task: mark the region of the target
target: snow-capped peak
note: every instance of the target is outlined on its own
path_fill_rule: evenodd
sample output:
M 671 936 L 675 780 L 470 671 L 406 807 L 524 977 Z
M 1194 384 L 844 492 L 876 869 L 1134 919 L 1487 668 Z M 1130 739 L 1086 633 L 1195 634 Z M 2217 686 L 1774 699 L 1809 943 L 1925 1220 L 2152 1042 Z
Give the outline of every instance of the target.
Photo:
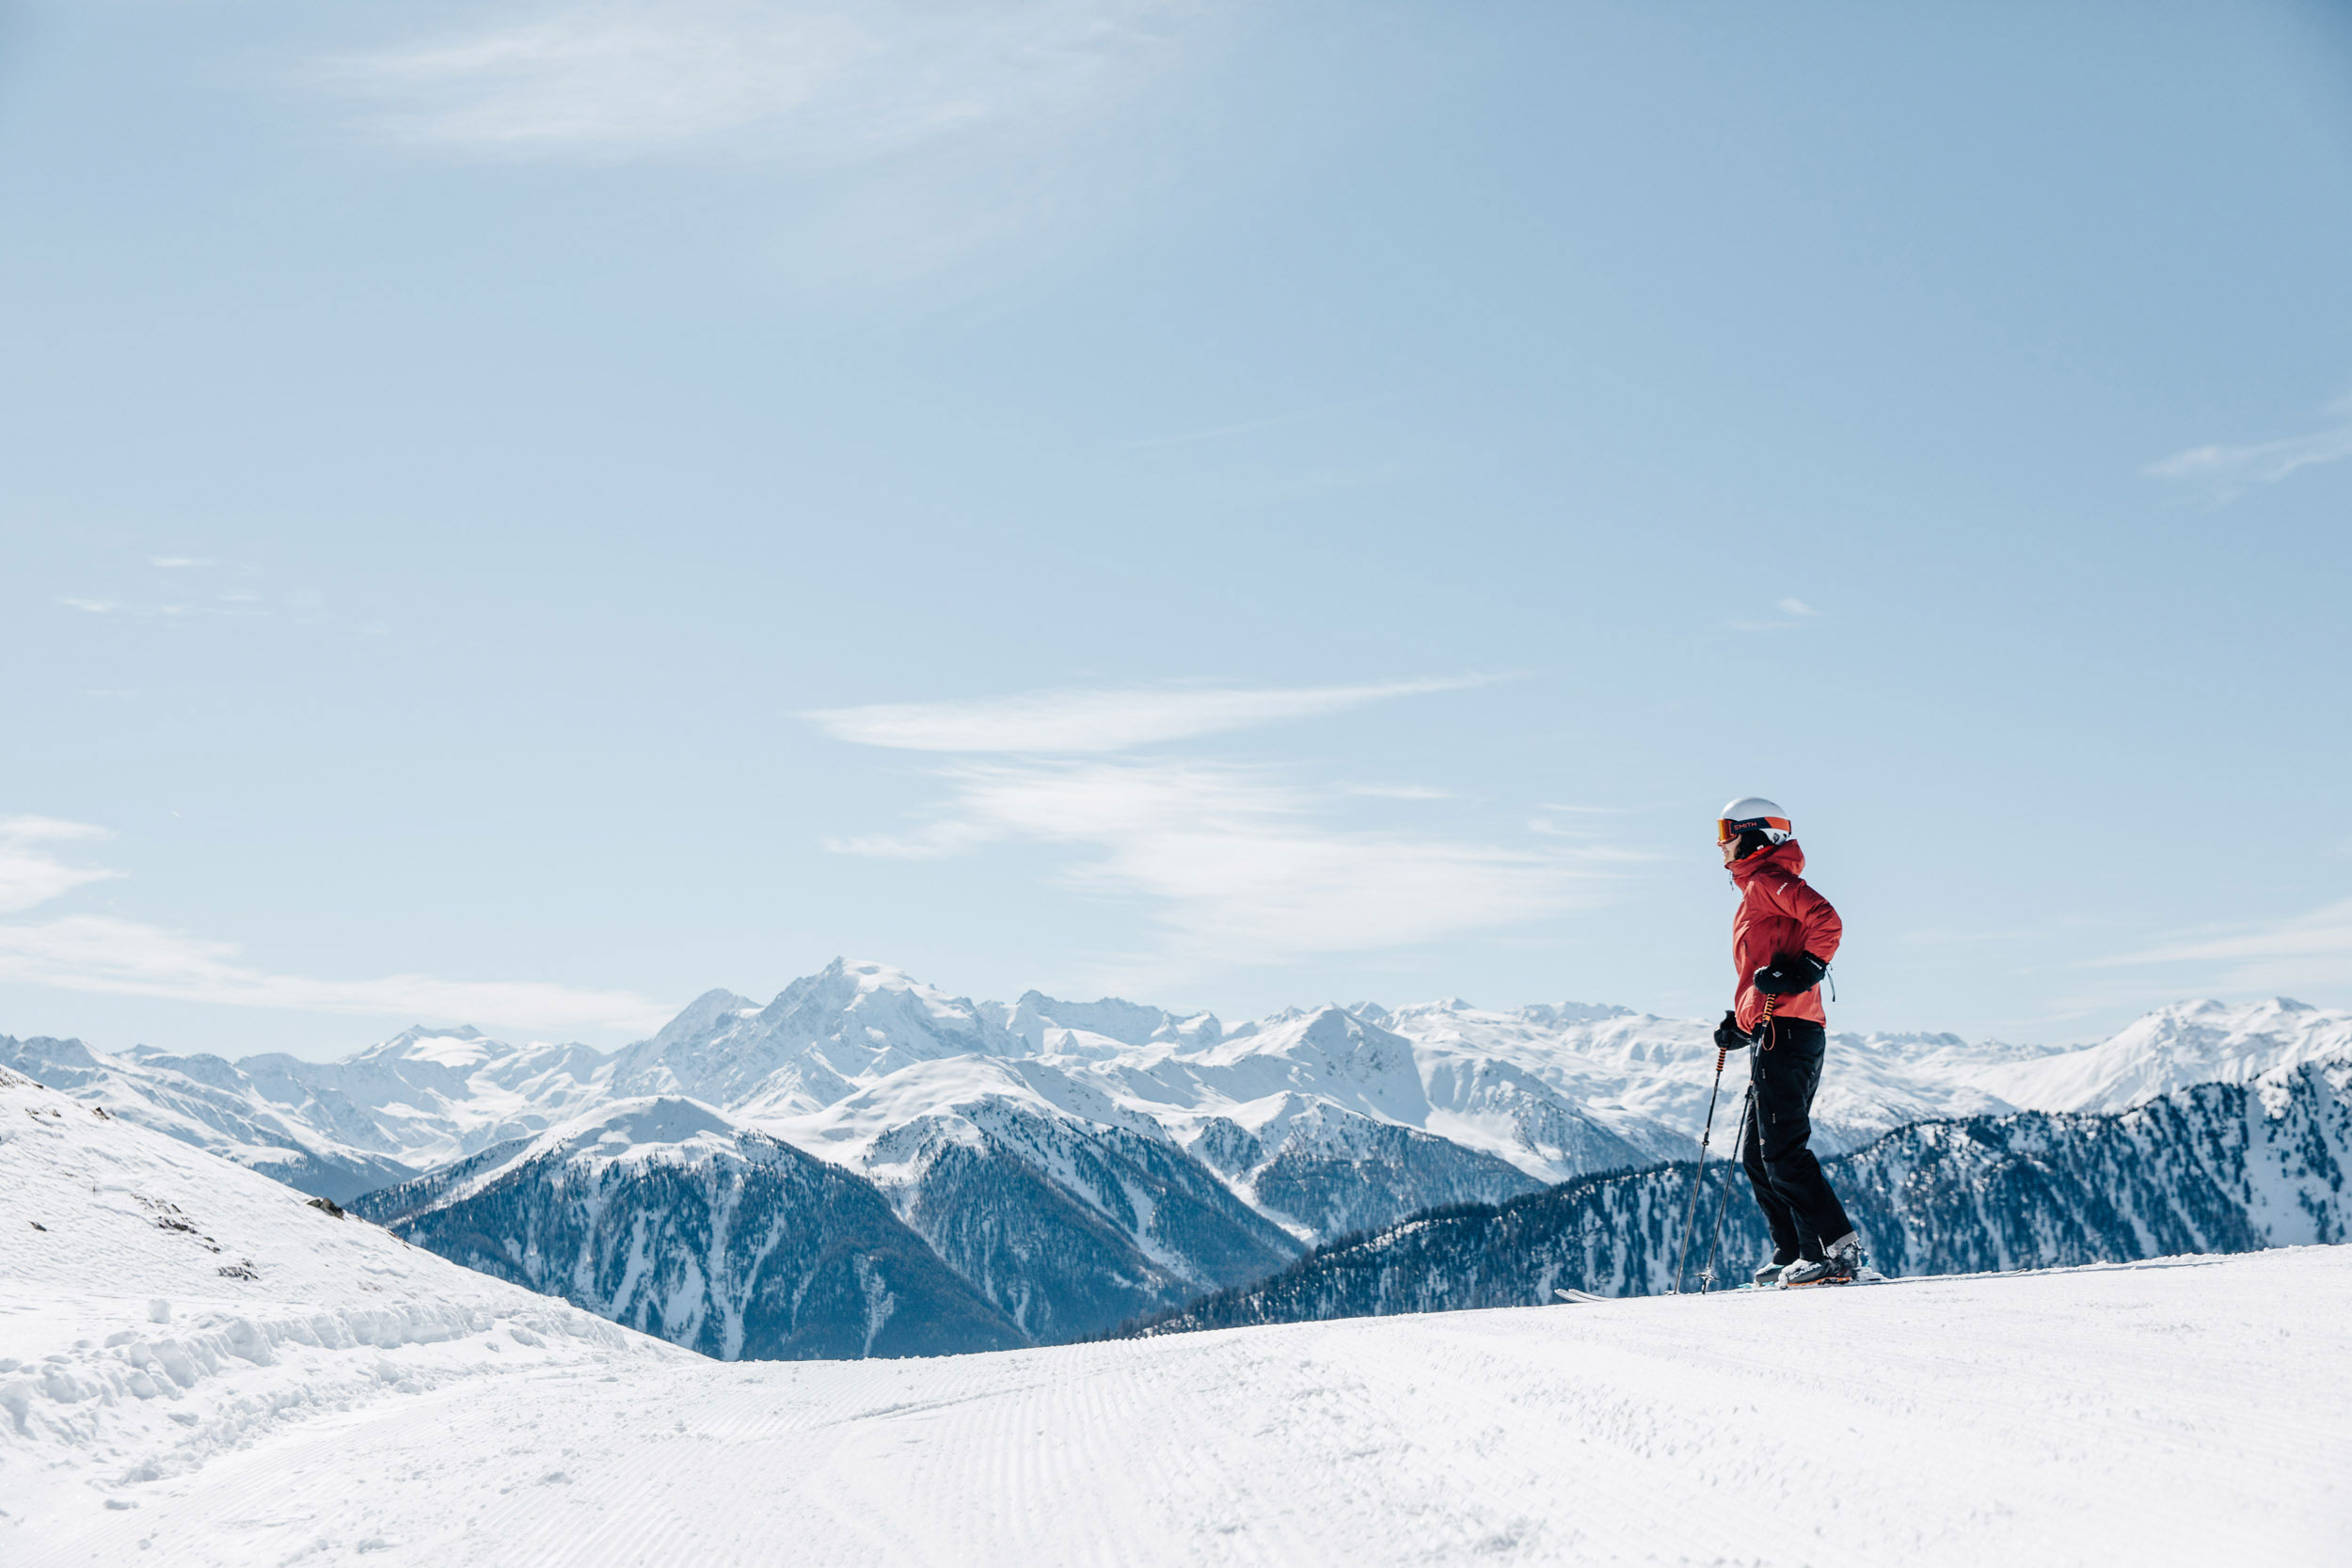
M 1020 1039 L 969 1001 L 912 979 L 901 971 L 878 963 L 837 958 L 823 971 L 792 983 L 758 1016 L 758 1027 L 771 1038 L 815 1054 L 836 1071 L 858 1072 L 876 1068 L 878 1058 L 897 1056 L 897 1065 L 949 1054 L 1026 1055 Z
M 1025 1042 L 971 1002 L 914 980 L 897 969 L 876 962 L 837 958 L 817 974 L 793 980 L 767 1006 L 755 1010 L 728 992 L 706 993 L 655 1037 L 627 1048 L 613 1065 L 613 1091 L 626 1095 L 677 1093 L 761 1115 L 787 1116 L 811 1111 L 849 1096 L 857 1085 L 919 1061 L 963 1054 L 1013 1057 L 1031 1054 Z
M 485 1036 L 474 1026 L 465 1024 L 444 1027 L 418 1023 L 385 1041 L 379 1049 L 400 1046 L 419 1041 L 437 1039 L 452 1039 L 469 1041 L 485 1039 Z
M 355 1054 L 354 1061 L 401 1060 L 430 1063 L 457 1069 L 471 1069 L 499 1056 L 512 1053 L 517 1048 L 489 1037 L 469 1024 L 445 1028 L 418 1024 Z
M 708 1033 L 729 1019 L 756 1013 L 761 1006 L 754 1000 L 723 989 L 713 989 L 697 997 L 651 1037 L 656 1047 L 664 1047 Z

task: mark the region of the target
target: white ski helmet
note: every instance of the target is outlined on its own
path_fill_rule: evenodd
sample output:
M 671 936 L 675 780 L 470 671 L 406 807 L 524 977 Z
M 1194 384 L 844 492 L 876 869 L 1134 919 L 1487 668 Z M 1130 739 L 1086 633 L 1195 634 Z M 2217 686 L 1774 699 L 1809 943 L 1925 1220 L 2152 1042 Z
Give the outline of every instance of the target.
M 1792 825 L 1781 807 L 1770 800 L 1759 797 L 1745 797 L 1734 800 L 1724 807 L 1717 821 L 1719 846 L 1727 843 L 1743 832 L 1751 830 L 1758 832 L 1767 842 L 1774 846 L 1785 844 L 1794 836 Z

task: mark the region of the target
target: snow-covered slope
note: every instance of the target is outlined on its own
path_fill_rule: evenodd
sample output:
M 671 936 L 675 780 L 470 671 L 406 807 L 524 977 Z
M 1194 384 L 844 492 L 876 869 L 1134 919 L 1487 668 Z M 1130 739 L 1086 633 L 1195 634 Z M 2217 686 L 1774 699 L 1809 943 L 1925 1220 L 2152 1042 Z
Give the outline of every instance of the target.
M 1005 1348 L 1026 1339 L 905 1227 L 871 1184 L 689 1099 L 648 1098 L 614 1102 L 532 1139 L 509 1144 L 358 1201 L 358 1212 L 386 1222 L 394 1233 L 468 1266 L 567 1299 L 614 1321 L 722 1359 L 887 1356 Z
M 2280 998 L 2233 1006 L 2208 1000 L 2175 1004 L 2146 1015 L 2111 1038 L 2091 1047 L 2011 1062 L 1978 1063 L 1961 1055 L 1943 1067 L 1948 1077 L 1973 1083 L 2018 1106 L 2046 1110 L 2089 1111 L 2119 1110 L 2191 1085 L 2212 1082 L 2244 1083 L 2280 1067 L 2352 1057 L 2352 1014 Z
M 1783 1292 L 1320 1323 L 918 1361 L 716 1365 L 596 1323 L 612 1346 L 509 1328 L 389 1349 L 315 1332 L 246 1358 L 263 1319 L 253 1301 L 207 1307 L 186 1290 L 167 1328 L 147 1322 L 147 1275 L 119 1298 L 100 1293 L 81 1259 L 8 1253 L 11 1290 L 69 1307 L 1 1311 L 0 1560 L 24 1566 L 157 1561 L 199 1568 L 343 1560 L 421 1568 L 1022 1568 L 1066 1563 L 1375 1568 L 1430 1563 L 2066 1564 L 2259 1562 L 2298 1568 L 2341 1562 L 2352 1520 L 2342 1467 L 2352 1418 L 2352 1248 L 2318 1248 L 2043 1275 L 1937 1279 L 1873 1291 Z M 194 1388 L 143 1402 L 119 1380 L 166 1336 L 219 1340 Z M 72 1209 L 61 1186 L 48 1213 L 178 1244 L 128 1212 Z M 199 1407 L 244 1417 L 241 1432 L 168 1421 Z M 345 1307 L 315 1294 L 270 1322 L 316 1321 Z M 24 1231 L 13 1189 L 0 1186 L 0 1223 Z
M 1179 1014 L 1110 997 L 1088 1004 L 1055 999 L 1032 989 L 1013 1004 L 982 1004 L 983 1007 L 1039 1054 L 1097 1055 L 1116 1053 L 1120 1046 L 1211 1044 L 1224 1037 L 1225 1028 L 1212 1013 Z
M 355 1146 L 264 1100 L 233 1064 L 215 1055 L 174 1056 L 148 1050 L 115 1056 L 91 1051 L 78 1040 L 40 1037 L 20 1040 L 0 1036 L 0 1066 L 128 1119 L 270 1176 L 302 1191 L 342 1200 L 407 1176 L 413 1168 L 383 1148 Z
M 386 1399 L 483 1386 L 535 1370 L 674 1366 L 695 1358 L 564 1305 L 443 1260 L 355 1217 L 341 1217 L 278 1182 L 0 1069 L 0 1560 L 19 1564 L 65 1520 L 79 1526 L 153 1489 L 191 1485 L 224 1456 Z

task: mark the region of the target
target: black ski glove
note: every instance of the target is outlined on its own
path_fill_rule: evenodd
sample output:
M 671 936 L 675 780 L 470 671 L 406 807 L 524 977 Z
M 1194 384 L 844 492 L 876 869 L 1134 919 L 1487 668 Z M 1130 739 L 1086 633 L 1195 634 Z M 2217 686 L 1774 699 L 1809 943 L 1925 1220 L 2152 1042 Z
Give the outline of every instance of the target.
M 1734 1011 L 1727 1011 L 1714 1033 L 1714 1041 L 1721 1051 L 1746 1049 L 1752 1042 L 1750 1036 L 1740 1029 Z
M 1794 955 L 1784 956 L 1756 972 L 1752 983 L 1760 993 L 1770 996 L 1790 995 L 1812 990 L 1819 985 L 1829 966 L 1809 954 L 1800 952 Z

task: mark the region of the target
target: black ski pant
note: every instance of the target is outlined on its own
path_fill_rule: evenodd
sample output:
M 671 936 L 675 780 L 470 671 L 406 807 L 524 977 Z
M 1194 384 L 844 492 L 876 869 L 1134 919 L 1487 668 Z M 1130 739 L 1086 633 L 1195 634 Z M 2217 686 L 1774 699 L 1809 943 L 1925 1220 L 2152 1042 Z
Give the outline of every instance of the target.
M 1751 1098 L 1743 1132 L 1743 1164 L 1771 1233 L 1778 1261 L 1821 1258 L 1826 1245 L 1842 1238 L 1853 1228 L 1810 1148 L 1810 1108 L 1820 1080 L 1826 1047 L 1825 1029 L 1820 1023 L 1799 1020 L 1773 1020 L 1764 1041 L 1750 1049 Z

